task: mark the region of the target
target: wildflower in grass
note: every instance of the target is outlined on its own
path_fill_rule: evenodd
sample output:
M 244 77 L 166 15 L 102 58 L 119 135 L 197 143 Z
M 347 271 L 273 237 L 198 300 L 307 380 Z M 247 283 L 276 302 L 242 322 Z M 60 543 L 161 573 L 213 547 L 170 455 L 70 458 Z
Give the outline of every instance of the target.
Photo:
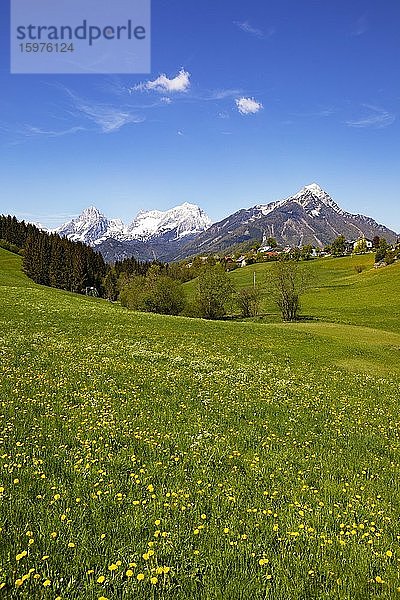
M 139 573 L 137 576 L 137 580 L 140 581 L 144 580 L 145 576 L 143 573 Z
M 155 576 L 154 576 L 150 578 L 150 582 L 154 585 L 156 585 L 158 582 L 158 578 Z
M 380 584 L 384 584 L 385 583 L 383 579 L 379 576 L 376 576 L 375 579 L 376 583 Z
M 101 584 L 104 583 L 105 579 L 106 579 L 105 576 L 101 575 L 97 578 L 97 583 Z
M 269 563 L 269 560 L 266 558 L 261 558 L 259 561 L 259 565 L 261 566 L 265 565 Z
M 118 569 L 118 565 L 114 563 L 108 566 L 108 570 L 112 572 L 117 570 Z
M 45 587 L 49 587 L 51 585 L 51 581 L 48 579 L 47 579 L 43 582 L 43 586 Z
M 50 535 L 50 536 L 52 539 L 56 539 L 58 535 L 57 532 L 52 532 Z
M 131 578 L 133 575 L 134 574 L 132 570 L 130 569 L 128 569 L 125 574 L 127 578 Z
M 99 600 L 107 600 L 109 599 L 103 596 L 102 596 L 97 599 Z
M 27 550 L 26 552 L 25 550 L 20 553 L 16 555 L 16 561 L 20 561 L 22 559 L 27 555 Z
M 71 542 L 68 543 L 68 548 L 73 548 L 75 547 L 75 543 Z
M 23 583 L 23 580 L 20 578 L 15 581 L 15 585 L 16 587 L 20 587 Z
M 389 558 L 392 558 L 393 554 L 391 550 L 389 550 L 386 552 L 386 556 Z

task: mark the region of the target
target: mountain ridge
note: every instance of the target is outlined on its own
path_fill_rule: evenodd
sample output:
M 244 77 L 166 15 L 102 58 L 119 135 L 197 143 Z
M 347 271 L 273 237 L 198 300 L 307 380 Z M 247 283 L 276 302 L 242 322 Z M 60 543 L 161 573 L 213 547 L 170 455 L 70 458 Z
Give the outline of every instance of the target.
M 220 252 L 236 244 L 270 236 L 275 238 L 279 244 L 297 246 L 308 244 L 321 247 L 330 243 L 339 235 L 343 234 L 349 240 L 358 239 L 361 235 L 371 238 L 377 235 L 384 237 L 390 242 L 398 238 L 396 233 L 368 216 L 350 213 L 344 210 L 315 182 L 303 187 L 295 194 L 286 198 L 265 204 L 258 204 L 236 212 L 213 224 L 207 214 L 198 206 L 187 202 L 165 211 L 155 210 L 141 210 L 128 226 L 119 219 L 109 219 L 94 206 L 90 206 L 78 216 L 55 230 L 60 235 L 89 244 L 101 252 L 106 260 L 111 262 L 132 256 L 142 260 L 157 259 L 167 261 L 179 260 L 200 253 Z

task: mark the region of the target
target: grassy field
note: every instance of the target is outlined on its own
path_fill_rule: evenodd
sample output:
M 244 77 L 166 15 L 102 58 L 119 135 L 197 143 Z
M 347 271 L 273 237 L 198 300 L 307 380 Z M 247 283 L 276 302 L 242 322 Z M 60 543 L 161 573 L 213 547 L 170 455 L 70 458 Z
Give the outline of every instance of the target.
M 357 600 L 400 598 L 400 497 L 399 493 L 400 395 L 399 265 L 356 275 L 349 258 L 310 263 L 318 276 L 318 292 L 305 298 L 304 311 L 319 320 L 299 323 L 214 322 L 127 312 L 120 306 L 35 285 L 20 273 L 20 258 L 0 249 L 0 598 L 83 600 L 149 599 L 188 600 L 300 600 L 319 599 Z M 251 267 L 232 274 L 244 286 Z

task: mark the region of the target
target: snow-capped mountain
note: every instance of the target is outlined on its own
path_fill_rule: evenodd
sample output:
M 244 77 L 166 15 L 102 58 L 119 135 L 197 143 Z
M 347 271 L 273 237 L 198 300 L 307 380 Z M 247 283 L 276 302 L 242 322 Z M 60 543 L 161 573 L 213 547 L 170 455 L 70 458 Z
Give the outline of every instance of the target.
M 117 219 L 110 220 L 104 215 L 94 206 L 90 206 L 84 210 L 78 217 L 62 225 L 53 231 L 56 233 L 73 241 L 80 241 L 92 246 L 101 239 L 123 235 L 125 228 L 121 220 Z
M 345 211 L 315 182 L 304 187 L 294 195 L 288 198 L 267 204 L 260 204 L 247 209 L 243 209 L 215 224 L 201 234 L 192 242 L 183 247 L 179 257 L 222 250 L 233 245 L 255 239 L 261 240 L 263 236 L 275 238 L 279 244 L 294 246 L 309 244 L 321 247 L 333 241 L 337 236 L 342 234 L 349 240 L 354 240 L 364 235 L 371 240 L 376 234 L 390 241 L 396 240 L 396 233 L 366 216 L 352 214 Z
M 153 210 L 140 212 L 128 227 L 119 219 L 109 219 L 93 206 L 83 211 L 81 215 L 58 228 L 56 232 L 73 240 L 82 241 L 96 248 L 110 262 L 134 256 L 141 260 L 158 259 L 164 261 L 171 261 L 202 253 L 219 252 L 239 243 L 271 236 L 281 245 L 300 246 L 307 244 L 321 247 L 333 241 L 341 233 L 349 240 L 354 240 L 363 235 L 371 240 L 376 234 L 390 242 L 396 241 L 396 233 L 366 216 L 352 214 L 345 211 L 316 182 L 304 187 L 297 193 L 285 199 L 240 210 L 217 223 L 211 224 L 211 220 L 203 210 L 194 204 L 185 203 L 166 211 Z
M 185 203 L 164 212 L 156 210 L 148 211 L 140 211 L 135 219 L 127 230 L 127 235 L 131 240 L 135 239 L 148 240 L 154 237 L 172 233 L 175 239 L 179 239 L 205 230 L 212 224 L 211 220 L 205 212 L 201 208 L 193 204 Z
M 179 245 L 183 240 L 188 241 L 211 225 L 211 220 L 203 210 L 194 204 L 185 203 L 165 211 L 152 210 L 148 211 L 140 211 L 131 224 L 127 226 L 119 219 L 109 219 L 94 206 L 87 208 L 77 217 L 57 228 L 55 232 L 74 241 L 80 241 L 97 248 L 111 260 L 115 258 L 112 248 L 116 247 L 120 248 L 121 244 L 128 244 L 130 248 L 138 247 L 145 253 L 147 257 L 154 258 L 154 248 L 148 252 L 144 252 L 143 244 L 151 242 L 158 246 L 157 259 L 159 255 L 159 245 L 168 243 L 174 246 Z

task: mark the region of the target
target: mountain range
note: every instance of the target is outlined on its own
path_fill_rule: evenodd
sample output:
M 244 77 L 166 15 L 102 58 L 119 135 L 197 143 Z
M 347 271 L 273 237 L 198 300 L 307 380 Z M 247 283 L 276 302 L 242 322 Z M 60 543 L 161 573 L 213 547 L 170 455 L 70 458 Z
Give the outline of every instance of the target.
M 376 235 L 384 237 L 390 242 L 395 241 L 398 234 L 369 217 L 344 211 L 318 184 L 314 183 L 303 187 L 298 193 L 285 199 L 240 210 L 213 225 L 207 214 L 197 205 L 186 203 L 166 211 L 153 210 L 140 212 L 128 227 L 119 219 L 109 219 L 93 206 L 86 209 L 76 218 L 57 228 L 55 232 L 72 240 L 85 242 L 100 251 L 108 263 L 133 256 L 141 260 L 158 259 L 164 261 L 173 261 L 197 254 L 223 251 L 239 243 L 270 236 L 275 238 L 279 244 L 294 246 L 309 244 L 321 247 L 332 242 L 341 233 L 350 241 L 363 236 L 371 239 Z

